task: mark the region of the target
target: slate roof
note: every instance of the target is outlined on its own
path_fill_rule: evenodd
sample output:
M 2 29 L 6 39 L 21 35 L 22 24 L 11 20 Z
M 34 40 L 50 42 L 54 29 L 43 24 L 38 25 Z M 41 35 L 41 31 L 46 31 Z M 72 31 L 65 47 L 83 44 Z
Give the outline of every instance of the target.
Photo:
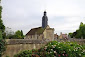
M 45 28 L 39 27 L 38 28 L 34 28 L 29 31 L 26 35 L 35 35 L 37 33 L 38 34 L 42 34 L 44 32 Z

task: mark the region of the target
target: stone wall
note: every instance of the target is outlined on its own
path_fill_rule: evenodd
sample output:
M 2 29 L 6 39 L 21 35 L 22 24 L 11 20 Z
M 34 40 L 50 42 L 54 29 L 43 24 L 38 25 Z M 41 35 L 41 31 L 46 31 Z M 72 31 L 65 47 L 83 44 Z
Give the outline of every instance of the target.
M 85 39 L 79 39 L 73 38 L 69 38 L 69 41 L 74 42 L 76 42 L 82 45 L 85 45 Z
M 67 42 L 65 41 L 69 42 L 67 41 L 73 42 L 77 42 L 78 44 L 85 45 L 85 39 L 78 39 L 72 38 L 68 38 L 68 40 L 66 39 L 67 40 L 63 39 L 57 39 L 54 41 L 62 42 L 64 41 Z
M 49 41 L 38 40 L 34 40 L 22 39 L 6 39 L 7 44 L 6 49 L 6 51 L 5 51 L 3 56 L 1 57 L 7 57 L 5 56 L 13 57 L 13 56 L 21 51 L 26 50 L 38 49 L 45 45 L 48 41 L 49 43 Z M 80 44 L 84 44 L 85 46 L 85 39 L 74 39 L 70 38 L 72 39 L 66 40 L 65 41 L 78 42 Z M 58 40 L 55 40 L 60 42 L 64 40 L 61 40 L 57 39 Z
M 6 51 L 5 51 L 3 56 L 1 57 L 7 57 L 5 56 L 13 57 L 13 56 L 21 51 L 26 50 L 38 49 L 46 44 L 46 42 L 44 42 L 41 40 L 34 40 L 20 39 L 6 39 L 7 44 Z

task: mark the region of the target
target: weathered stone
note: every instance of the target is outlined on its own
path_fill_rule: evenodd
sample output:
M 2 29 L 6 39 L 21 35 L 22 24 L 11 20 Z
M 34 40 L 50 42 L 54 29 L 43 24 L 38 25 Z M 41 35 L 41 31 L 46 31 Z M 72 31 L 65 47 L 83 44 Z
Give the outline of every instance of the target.
M 26 50 L 38 49 L 46 44 L 47 43 L 41 40 L 34 40 L 20 39 L 6 39 L 7 45 L 6 50 L 3 56 L 1 57 L 7 57 L 5 56 L 13 57 L 13 56 L 21 51 Z

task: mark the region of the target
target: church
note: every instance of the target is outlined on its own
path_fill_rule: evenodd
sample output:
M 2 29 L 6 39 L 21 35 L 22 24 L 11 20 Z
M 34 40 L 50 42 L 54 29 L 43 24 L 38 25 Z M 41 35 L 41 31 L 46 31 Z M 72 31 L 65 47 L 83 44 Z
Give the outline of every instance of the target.
M 24 39 L 25 39 L 38 40 L 36 39 L 41 40 L 46 40 L 53 41 L 54 39 L 54 28 L 50 28 L 48 24 L 48 20 L 47 13 L 48 12 L 44 11 L 44 14 L 42 18 L 42 26 L 41 27 L 33 28 L 26 34 Z

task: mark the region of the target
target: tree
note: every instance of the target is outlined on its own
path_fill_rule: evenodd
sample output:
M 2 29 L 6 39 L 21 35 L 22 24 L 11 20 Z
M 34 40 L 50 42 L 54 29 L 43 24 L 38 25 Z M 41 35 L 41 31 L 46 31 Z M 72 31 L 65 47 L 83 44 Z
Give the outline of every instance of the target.
M 0 57 L 1 57 L 3 53 L 5 50 L 5 40 L 3 38 L 3 33 L 5 29 L 5 26 L 4 26 L 2 21 L 1 18 L 2 7 L 0 5 Z M 0 4 L 1 2 L 1 0 L 0 0 Z
M 81 33 L 82 31 L 81 38 L 82 36 L 85 40 L 85 23 L 80 29 Z
M 24 37 L 22 29 L 21 31 L 19 30 L 15 32 L 15 37 L 19 39 L 23 39 Z
M 15 32 L 16 38 L 22 38 L 21 35 L 21 31 L 19 30 Z
M 76 38 L 81 38 L 82 34 L 82 32 L 78 29 L 77 31 L 76 29 L 76 34 L 73 36 Z
M 74 33 L 69 33 L 69 35 L 72 39 L 73 38 L 72 34 Z
M 2 31 L 0 29 L 0 37 L 2 40 Z
M 7 39 L 16 38 L 14 36 L 14 32 L 10 29 L 12 28 L 7 27 L 5 28 L 5 32 L 4 37 L 6 35 L 5 39 L 6 38 Z
M 24 38 L 23 31 L 21 30 L 22 31 L 18 30 L 14 33 L 13 31 L 6 28 L 5 32 L 6 32 L 5 36 L 6 34 L 6 39 L 23 39 Z
M 80 29 L 83 25 L 83 23 L 81 22 L 79 27 Z
M 1 16 L 2 10 L 2 6 L 0 6 L 0 30 L 2 34 L 1 34 L 4 39 L 4 33 L 5 27 L 1 18 L 3 18 Z M 1 3 L 1 0 L 0 1 Z
M 5 44 L 5 40 L 1 39 L 0 40 L 0 57 L 1 57 L 6 48 Z
M 21 29 L 21 37 L 24 38 L 23 31 Z
M 3 33 L 5 29 L 5 27 L 2 20 L 1 19 L 2 7 L 0 5 L 0 29 Z
M 71 34 L 70 33 L 68 34 L 72 36 L 70 37 L 80 38 L 84 38 L 85 40 L 85 23 L 84 25 L 81 21 L 79 28 L 80 29 L 78 29 L 74 32 Z

